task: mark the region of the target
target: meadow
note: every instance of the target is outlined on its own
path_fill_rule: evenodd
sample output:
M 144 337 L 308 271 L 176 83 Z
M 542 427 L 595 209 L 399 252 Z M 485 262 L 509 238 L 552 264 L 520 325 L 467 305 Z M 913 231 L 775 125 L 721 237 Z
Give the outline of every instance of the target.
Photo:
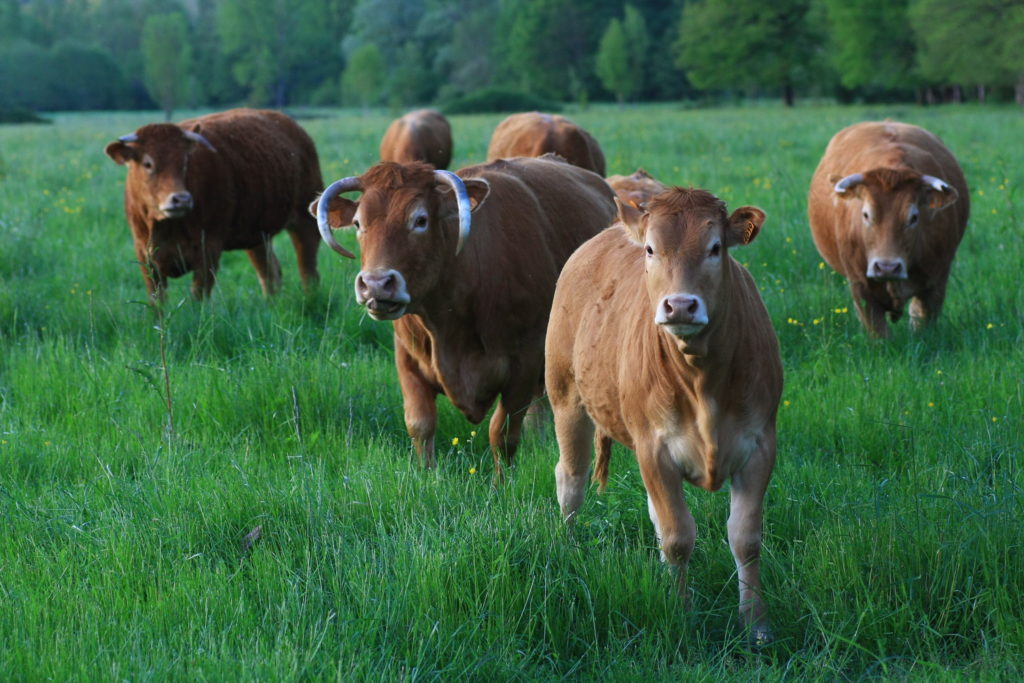
M 0 679 L 683 680 L 908 679 L 1020 680 L 1024 675 L 1024 471 L 1024 296 L 1020 282 L 1024 118 L 1016 108 L 819 106 L 692 109 L 663 105 L 569 112 L 601 142 L 612 174 L 643 167 L 665 182 L 708 188 L 731 205 L 762 206 L 769 218 L 755 243 L 732 252 L 758 282 L 780 340 L 787 381 L 779 417 L 779 459 L 766 500 L 762 573 L 777 642 L 762 653 L 750 653 L 737 618 L 736 576 L 725 532 L 729 495 L 686 488 L 698 529 L 687 607 L 673 595 L 670 572 L 660 563 L 633 454 L 616 446 L 607 493 L 590 491 L 571 534 L 559 520 L 552 473 L 558 454 L 551 427 L 529 434 L 505 485 L 494 489 L 486 435 L 441 398 L 437 470 L 420 470 L 405 433 L 388 326 L 365 317 L 351 295 L 358 264 L 320 250 L 322 286 L 305 296 L 287 236 L 275 241 L 286 279 L 283 294 L 267 302 L 243 252 L 226 253 L 211 301 L 190 301 L 187 280 L 172 281 L 162 319 L 148 305 L 122 209 L 124 171 L 102 154 L 105 143 L 159 117 L 154 112 L 57 115 L 53 126 L 0 126 Z M 956 260 L 942 319 L 922 334 L 912 335 L 905 320 L 885 343 L 865 337 L 843 280 L 821 263 L 806 226 L 808 180 L 831 134 L 852 122 L 885 117 L 917 123 L 940 135 L 959 158 L 971 187 L 972 219 Z M 323 110 L 301 121 L 317 143 L 326 182 L 371 166 L 389 114 Z M 482 161 L 496 116 L 454 116 L 455 168 Z

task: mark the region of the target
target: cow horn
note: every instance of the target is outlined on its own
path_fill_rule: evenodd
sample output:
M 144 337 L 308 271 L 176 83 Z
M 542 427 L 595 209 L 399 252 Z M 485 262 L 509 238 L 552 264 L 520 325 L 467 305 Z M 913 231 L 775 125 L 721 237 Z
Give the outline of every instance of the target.
M 201 144 L 211 151 L 216 153 L 216 150 L 210 142 L 202 135 L 196 132 L 187 130 L 183 130 L 184 135 L 188 139 Z
M 360 178 L 352 176 L 341 179 L 328 186 L 320 197 L 317 209 L 317 218 L 320 234 L 325 243 L 338 253 L 351 259 L 355 258 L 354 254 L 343 247 L 334 239 L 332 229 L 328 221 L 329 205 L 332 199 L 344 192 L 353 191 L 362 191 Z
M 922 175 L 921 179 L 924 184 L 939 192 L 945 192 L 949 190 L 950 186 L 945 181 L 930 175 Z
M 435 170 L 435 177 L 438 181 L 443 182 L 451 186 L 455 193 L 459 218 L 459 235 L 455 254 L 458 255 L 470 233 L 471 227 L 471 206 L 465 185 L 460 177 L 450 171 L 440 170 Z
M 864 175 L 860 173 L 855 173 L 844 178 L 837 182 L 834 187 L 834 192 L 842 194 L 854 186 L 864 182 Z
M 139 138 L 138 139 L 138 135 L 133 133 L 119 137 L 118 140 L 125 143 L 137 142 Z

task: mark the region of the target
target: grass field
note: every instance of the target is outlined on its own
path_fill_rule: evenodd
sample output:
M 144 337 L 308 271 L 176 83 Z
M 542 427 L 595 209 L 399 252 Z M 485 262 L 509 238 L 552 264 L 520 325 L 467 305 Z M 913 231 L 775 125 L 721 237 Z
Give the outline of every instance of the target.
M 733 205 L 759 204 L 769 216 L 759 240 L 733 252 L 759 282 L 781 343 L 787 381 L 779 417 L 779 460 L 766 501 L 763 581 L 778 641 L 763 654 L 750 654 L 737 621 L 735 572 L 724 529 L 729 495 L 687 488 L 699 535 L 690 570 L 691 605 L 683 609 L 658 558 L 639 474 L 631 454 L 616 447 L 608 493 L 589 492 L 574 534 L 562 528 L 554 495 L 556 448 L 551 428 L 528 436 L 506 486 L 493 490 L 486 438 L 441 399 L 438 470 L 420 471 L 405 435 L 388 325 L 362 316 L 350 288 L 358 266 L 321 249 L 322 287 L 304 297 L 288 238 L 276 242 L 285 273 L 284 294 L 265 302 L 245 254 L 227 253 L 212 302 L 187 301 L 187 281 L 173 281 L 162 326 L 149 309 L 121 206 L 124 171 L 102 155 L 106 142 L 158 117 L 154 113 L 58 115 L 53 126 L 0 127 L 0 680 L 75 679 L 708 680 L 877 678 L 1019 680 L 1024 676 L 1024 447 L 1024 296 L 1020 282 L 1024 118 L 1015 108 L 770 107 L 694 111 L 662 106 L 572 113 L 602 142 L 612 174 L 643 167 L 666 182 L 706 187 Z M 821 265 L 806 224 L 805 201 L 809 178 L 831 134 L 849 123 L 886 116 L 923 125 L 942 137 L 961 161 L 971 188 L 973 217 L 956 262 L 942 319 L 917 337 L 902 324 L 889 342 L 870 341 L 859 327 L 844 281 Z M 327 182 L 372 165 L 388 116 L 331 112 L 302 121 L 317 142 Z M 455 117 L 456 167 L 481 161 L 497 116 Z M 167 429 L 161 342 L 170 379 L 174 430 Z

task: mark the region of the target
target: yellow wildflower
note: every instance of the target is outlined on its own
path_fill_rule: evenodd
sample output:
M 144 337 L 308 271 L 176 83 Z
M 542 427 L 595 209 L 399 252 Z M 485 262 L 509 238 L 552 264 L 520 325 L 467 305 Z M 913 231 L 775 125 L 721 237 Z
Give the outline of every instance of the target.
M 453 446 L 457 446 L 459 443 L 459 439 L 458 437 L 454 437 L 451 442 Z
M 469 470 L 469 474 L 471 475 L 475 475 L 477 473 L 477 469 L 475 467 L 471 467 Z

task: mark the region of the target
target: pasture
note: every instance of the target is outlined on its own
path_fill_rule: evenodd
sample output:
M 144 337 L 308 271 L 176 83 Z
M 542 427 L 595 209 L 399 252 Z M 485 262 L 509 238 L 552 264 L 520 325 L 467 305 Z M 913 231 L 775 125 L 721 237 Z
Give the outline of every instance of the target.
M 777 641 L 762 654 L 749 653 L 737 619 L 736 573 L 726 540 L 727 494 L 686 489 L 699 533 L 689 572 L 690 605 L 682 607 L 659 557 L 633 455 L 616 446 L 607 494 L 590 490 L 572 534 L 563 529 L 554 495 L 554 430 L 528 433 L 506 485 L 494 490 L 485 428 L 470 425 L 441 398 L 437 471 L 419 469 L 405 432 L 388 325 L 364 317 L 351 294 L 357 264 L 320 249 L 321 287 L 309 297 L 301 292 L 293 250 L 283 234 L 274 243 L 284 271 L 284 293 L 268 303 L 243 252 L 226 253 L 211 301 L 188 301 L 188 279 L 172 280 L 162 320 L 149 307 L 122 210 L 124 170 L 103 156 L 104 144 L 158 117 L 155 113 L 58 115 L 54 125 L 0 128 L 0 679 L 119 679 L 660 680 L 935 678 L 1020 679 L 1024 671 L 1024 471 L 1024 296 L 1020 282 L 1024 118 L 1012 108 L 806 107 L 788 111 L 771 106 L 701 111 L 655 106 L 568 113 L 601 141 L 611 175 L 644 167 L 663 182 L 705 187 L 734 206 L 758 204 L 769 217 L 753 245 L 731 251 L 760 285 L 781 344 L 787 381 L 779 414 L 779 457 L 766 501 L 762 579 Z M 922 125 L 942 137 L 961 163 L 971 189 L 972 219 L 953 268 L 944 313 L 934 328 L 913 336 L 904 318 L 887 343 L 869 340 L 856 319 L 845 282 L 821 263 L 806 225 L 807 182 L 831 134 L 852 122 L 887 117 Z M 317 143 L 326 183 L 371 166 L 390 115 L 326 110 L 301 122 Z M 452 117 L 456 168 L 482 161 L 497 116 Z

